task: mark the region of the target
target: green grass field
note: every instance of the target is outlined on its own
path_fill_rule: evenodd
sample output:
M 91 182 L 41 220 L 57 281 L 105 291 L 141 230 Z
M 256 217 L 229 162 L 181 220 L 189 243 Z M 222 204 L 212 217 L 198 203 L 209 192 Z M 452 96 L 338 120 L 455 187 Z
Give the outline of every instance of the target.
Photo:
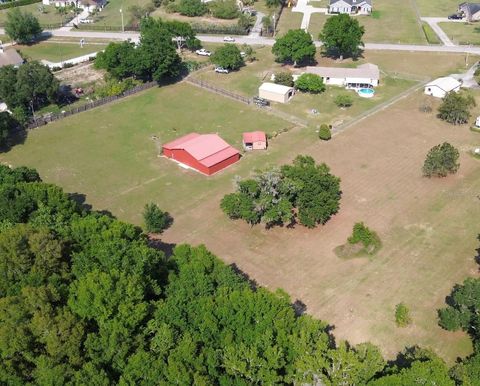
M 480 45 L 480 25 L 476 24 L 458 23 L 450 23 L 446 22 L 444 23 L 439 23 L 439 25 L 447 35 L 451 39 L 453 43 L 458 44 L 467 44 Z
M 38 19 L 41 24 L 56 24 L 60 25 L 63 19 L 62 15 L 57 12 L 55 6 L 46 6 L 41 3 L 37 3 L 24 6 L 18 7 L 22 12 L 28 12 L 33 14 Z M 0 10 L 0 26 L 4 24 L 7 18 L 7 14 L 10 9 Z M 43 11 L 39 10 L 43 8 Z
M 430 17 L 443 17 L 447 16 L 456 12 L 461 1 L 455 0 L 434 0 L 436 1 L 428 0 L 415 0 L 421 16 Z
M 422 25 L 423 30 L 425 34 L 425 36 L 429 44 L 440 44 L 441 42 L 437 35 L 433 30 L 429 24 L 425 22 L 423 22 Z
M 303 15 L 302 13 L 292 12 L 290 8 L 284 8 L 284 9 L 276 26 L 276 36 L 282 36 L 287 32 L 292 29 L 298 29 L 300 28 Z
M 27 46 L 21 45 L 16 46 L 16 49 L 21 52 L 23 56 L 31 60 L 37 60 L 39 61 L 43 59 L 53 62 L 59 62 L 80 56 L 89 54 L 103 50 L 106 46 L 106 44 L 88 44 L 88 42 L 81 48 L 79 44 L 69 43 L 62 43 L 46 41 Z
M 405 2 L 397 3 L 390 0 L 376 0 L 374 3 L 375 17 L 362 15 L 356 16 L 360 24 L 365 27 L 364 42 L 388 43 L 421 44 L 426 43 L 426 39 L 410 2 Z M 316 40 L 328 16 L 318 13 L 314 13 L 311 17 L 308 29 Z

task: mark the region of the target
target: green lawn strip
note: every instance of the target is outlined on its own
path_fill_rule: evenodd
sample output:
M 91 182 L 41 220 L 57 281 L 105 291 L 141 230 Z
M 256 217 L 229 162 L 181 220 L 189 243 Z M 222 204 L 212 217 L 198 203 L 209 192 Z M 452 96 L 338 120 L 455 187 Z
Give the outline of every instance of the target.
M 199 17 L 190 17 L 181 15 L 177 13 L 167 13 L 164 7 L 160 7 L 155 10 L 152 14 L 153 17 L 159 17 L 166 20 L 178 20 L 184 22 L 192 23 L 197 24 L 205 24 L 226 25 L 230 26 L 231 25 L 237 25 L 239 19 L 218 19 L 207 15 Z
M 440 44 L 441 42 L 440 40 L 429 24 L 425 22 L 422 22 L 422 27 L 425 34 L 425 36 L 429 44 Z
M 28 46 L 20 45 L 16 46 L 16 49 L 20 51 L 23 56 L 31 60 L 47 60 L 53 62 L 59 62 L 81 56 L 89 54 L 103 50 L 107 46 L 104 44 L 88 44 L 88 41 L 82 48 L 79 44 L 67 43 L 61 43 L 42 42 Z
M 469 44 L 476 45 L 480 45 L 480 27 L 478 24 L 456 23 L 444 22 L 446 23 L 440 23 L 438 24 L 447 35 L 454 44 L 460 44 L 465 45 Z

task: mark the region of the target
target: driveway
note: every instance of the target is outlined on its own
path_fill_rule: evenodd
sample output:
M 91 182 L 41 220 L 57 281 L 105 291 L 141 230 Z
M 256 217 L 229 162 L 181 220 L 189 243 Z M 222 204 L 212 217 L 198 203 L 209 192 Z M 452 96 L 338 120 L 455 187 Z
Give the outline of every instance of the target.
M 308 0 L 298 0 L 296 6 L 292 8 L 292 12 L 304 13 L 303 14 L 303 16 L 300 28 L 305 30 L 307 32 L 308 28 L 310 22 L 310 18 L 312 13 L 325 13 L 327 12 L 327 8 L 319 8 L 308 5 Z
M 464 20 L 451 20 L 445 17 L 422 17 L 421 20 L 427 23 L 432 29 L 445 46 L 455 46 L 455 44 L 451 41 L 447 35 L 441 28 L 438 24 L 438 23 L 443 22 L 464 23 Z

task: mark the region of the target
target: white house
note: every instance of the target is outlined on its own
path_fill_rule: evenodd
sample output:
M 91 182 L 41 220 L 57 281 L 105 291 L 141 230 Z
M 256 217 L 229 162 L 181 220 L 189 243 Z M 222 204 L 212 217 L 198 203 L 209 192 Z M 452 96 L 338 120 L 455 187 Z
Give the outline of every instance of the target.
M 366 63 L 355 68 L 325 67 L 307 66 L 306 71 L 304 72 L 318 75 L 322 77 L 324 84 L 329 85 L 343 86 L 349 89 L 372 88 L 379 85 L 380 73 L 378 66 L 370 63 Z
M 336 13 L 357 14 L 370 14 L 372 11 L 372 0 L 330 0 L 328 10 L 329 13 Z
M 92 13 L 95 9 L 103 9 L 107 2 L 107 0 L 49 0 L 42 0 L 43 5 L 53 5 L 58 8 L 69 7 L 74 7 L 87 10 Z
M 425 85 L 424 90 L 425 94 L 433 96 L 439 98 L 443 98 L 450 92 L 458 92 L 461 86 L 461 82 L 460 82 L 452 77 L 442 77 L 437 79 L 436 79 L 429 83 Z
M 259 97 L 272 101 L 282 103 L 286 103 L 293 97 L 294 93 L 294 88 L 278 84 L 266 82 L 262 84 L 259 88 Z

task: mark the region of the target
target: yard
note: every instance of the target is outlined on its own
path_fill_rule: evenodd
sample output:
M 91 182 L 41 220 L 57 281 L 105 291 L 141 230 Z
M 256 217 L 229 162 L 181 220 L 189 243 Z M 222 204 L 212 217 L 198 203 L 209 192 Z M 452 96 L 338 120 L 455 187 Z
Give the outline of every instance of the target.
M 447 35 L 451 39 L 454 44 L 465 44 L 480 45 L 480 25 L 477 23 L 470 24 L 468 23 L 452 23 L 446 22 L 444 23 L 439 23 L 439 25 Z
M 94 25 L 103 26 L 108 26 L 121 27 L 122 23 L 122 14 L 119 10 L 123 10 L 124 24 L 125 26 L 129 24 L 131 17 L 129 9 L 130 7 L 135 5 L 142 6 L 149 4 L 152 0 L 112 0 L 105 6 L 106 7 L 91 18 L 95 21 Z M 89 24 L 87 24 L 82 27 L 84 29 L 88 29 Z
M 82 48 L 79 43 L 51 41 L 44 41 L 30 45 L 19 45 L 14 48 L 20 51 L 23 56 L 31 60 L 47 60 L 53 62 L 59 62 L 80 56 L 89 54 L 103 50 L 107 45 L 104 43 L 96 43 L 87 41 Z
M 445 17 L 456 12 L 458 8 L 458 5 L 463 1 L 453 0 L 438 0 L 434 1 L 428 0 L 413 0 L 416 2 L 419 12 L 421 16 L 430 17 Z
M 442 331 L 436 324 L 436 308 L 442 306 L 454 283 L 461 281 L 467 275 L 478 275 L 478 268 L 474 261 L 478 230 L 480 175 L 479 163 L 466 152 L 478 143 L 480 135 L 469 131 L 467 127 L 453 127 L 438 120 L 433 112 L 428 114 L 418 111 L 426 97 L 419 92 L 359 122 L 328 142 L 319 141 L 314 129 L 291 128 L 291 124 L 255 108 L 217 96 L 184 83 L 147 91 L 113 104 L 71 117 L 30 132 L 25 143 L 0 156 L 0 160 L 11 164 L 37 167 L 45 181 L 61 184 L 68 192 L 86 193 L 86 200 L 96 209 L 106 209 L 122 219 L 140 224 L 143 205 L 152 200 L 174 216 L 174 225 L 161 238 L 166 243 L 203 243 L 226 262 L 235 263 L 254 280 L 273 289 L 281 287 L 307 305 L 307 312 L 332 324 L 334 336 L 358 343 L 369 340 L 379 345 L 390 358 L 405 347 L 415 343 L 432 348 L 451 363 L 459 356 L 467 355 L 472 349 L 466 334 Z M 232 191 L 234 176 L 248 177 L 254 169 L 289 162 L 298 154 L 310 154 L 318 161 L 326 162 L 340 179 L 343 193 L 340 213 L 324 226 L 311 230 L 300 227 L 266 230 L 261 226 L 251 227 L 241 222 L 229 221 L 218 208 L 222 195 Z M 239 147 L 242 131 L 260 129 L 270 132 L 291 129 L 272 140 L 268 152 L 247 153 L 239 163 L 210 178 L 180 168 L 169 160 L 157 157 L 161 144 L 190 131 L 217 132 L 234 146 Z M 456 70 L 462 65 L 464 57 L 460 55 L 367 52 L 365 59 L 377 64 L 392 75 L 436 76 Z M 363 221 L 380 234 L 384 248 L 372 259 L 340 260 L 333 252 L 334 248 L 344 243 L 356 221 Z M 421 178 L 420 168 L 428 148 L 447 140 L 461 149 L 461 168 L 457 175 L 441 180 Z M 404 329 L 395 327 L 394 306 L 404 301 L 412 311 L 413 325 Z M 261 61 L 253 69 L 251 73 L 262 73 Z M 439 73 L 430 73 L 434 62 Z M 331 59 L 318 58 L 323 65 Z M 438 102 L 429 100 L 435 108 Z
M 22 12 L 28 12 L 32 14 L 39 19 L 40 24 L 49 25 L 56 25 L 60 26 L 65 17 L 58 13 L 55 6 L 46 6 L 41 3 L 35 3 L 29 5 L 18 7 Z M 3 26 L 7 19 L 7 13 L 12 9 L 5 9 L 0 11 L 0 26 Z

